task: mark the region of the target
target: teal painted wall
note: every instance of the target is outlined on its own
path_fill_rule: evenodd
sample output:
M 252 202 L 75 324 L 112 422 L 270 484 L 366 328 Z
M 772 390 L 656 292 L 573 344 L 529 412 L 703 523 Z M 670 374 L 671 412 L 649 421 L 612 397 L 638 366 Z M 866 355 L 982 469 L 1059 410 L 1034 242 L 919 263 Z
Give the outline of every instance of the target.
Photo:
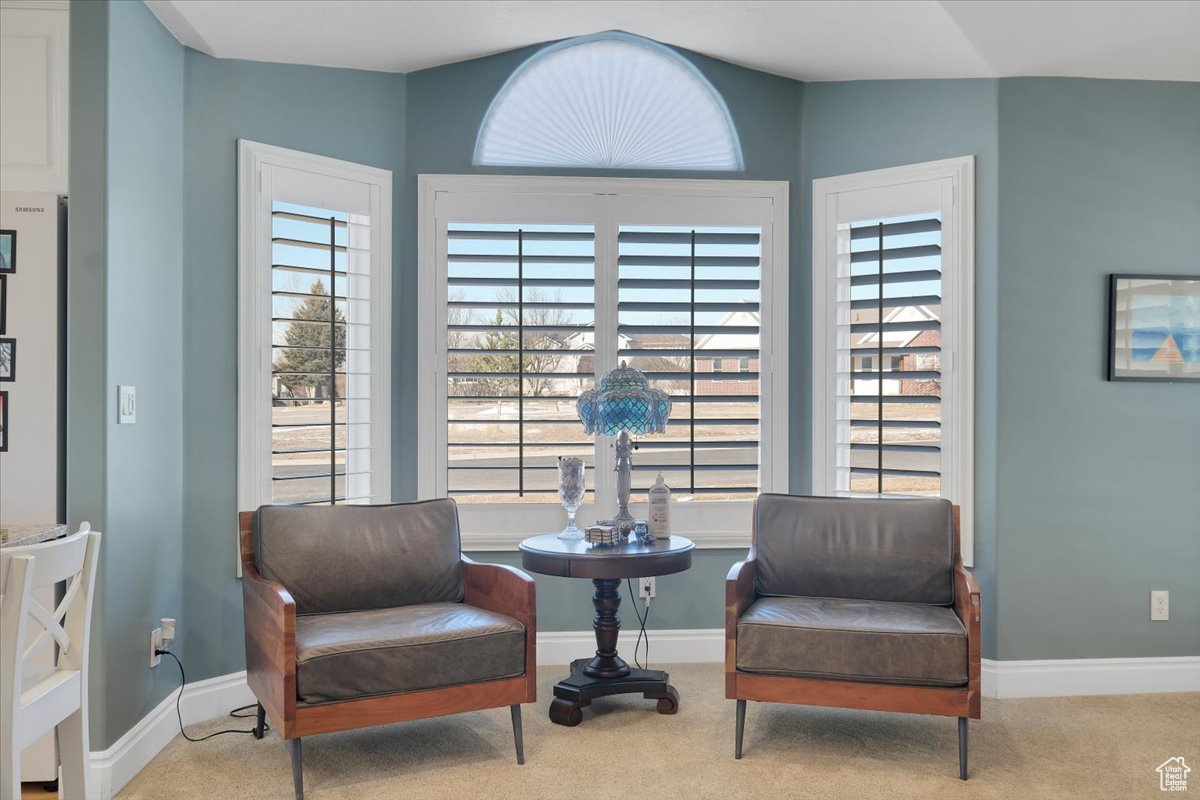
M 169 661 L 152 671 L 146 667 L 148 633 L 164 617 L 184 616 L 181 585 L 183 531 L 182 388 L 183 172 L 183 49 L 141 2 L 110 4 L 108 93 L 107 302 L 107 493 L 104 651 L 107 671 L 104 743 L 111 744 L 178 686 L 178 675 Z M 136 425 L 117 425 L 115 384 L 136 385 L 138 402 Z
M 178 676 L 169 664 L 151 672 L 146 666 L 148 634 L 161 617 L 181 615 L 182 529 L 182 279 L 183 49 L 141 2 L 73 3 L 71 42 L 72 97 L 68 269 L 68 521 L 73 526 L 86 519 L 104 533 L 95 604 L 90 691 L 92 748 L 106 749 L 178 686 Z M 116 425 L 116 385 L 133 384 L 139 392 L 136 425 Z
M 184 414 L 184 605 L 181 623 L 189 673 L 201 678 L 244 669 L 241 588 L 235 576 L 236 557 L 237 367 L 237 139 L 243 138 L 391 170 L 397 176 L 403 173 L 405 76 L 395 74 L 220 60 L 188 49 L 185 60 L 184 215 L 186 219 L 183 332 L 186 364 Z M 414 378 L 412 361 L 398 363 L 394 391 Z M 410 340 L 412 332 L 395 313 L 394 341 Z M 393 199 L 393 231 L 401 228 L 398 193 Z M 412 468 L 397 448 L 396 471 L 410 473 Z M 396 275 L 404 271 L 398 256 L 393 262 Z M 396 408 L 397 420 L 405 410 Z
M 801 403 L 802 413 L 793 417 L 793 435 L 802 437 L 793 447 L 793 468 L 805 471 L 804 487 L 811 486 L 811 349 L 807 332 L 811 330 L 811 289 L 812 179 L 968 155 L 975 155 L 976 207 L 975 569 L 984 597 L 984 657 L 995 657 L 997 622 L 995 495 L 997 413 L 997 282 L 999 273 L 997 219 L 999 159 L 997 138 L 998 80 L 923 80 L 816 83 L 806 85 L 802 113 L 802 201 L 793 218 L 795 236 L 804 242 L 802 268 L 792 273 L 793 286 L 800 283 L 804 293 L 793 302 L 791 322 L 799 367 L 793 369 L 792 396 Z
M 1018 659 L 1197 655 L 1200 648 L 1200 385 L 1106 382 L 1107 274 L 1115 272 L 1200 273 L 1200 84 L 1050 79 L 1014 79 L 1001 82 L 999 100 L 1000 151 L 998 326 L 999 407 L 996 536 L 999 595 L 998 659 Z M 1171 590 L 1171 622 L 1148 621 L 1149 590 Z

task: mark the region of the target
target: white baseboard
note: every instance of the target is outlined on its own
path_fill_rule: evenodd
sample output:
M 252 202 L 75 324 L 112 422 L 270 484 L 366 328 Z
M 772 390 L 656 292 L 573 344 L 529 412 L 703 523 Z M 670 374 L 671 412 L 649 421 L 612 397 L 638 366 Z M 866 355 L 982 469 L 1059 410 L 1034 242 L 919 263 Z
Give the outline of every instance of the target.
M 1045 697 L 1155 693 L 1200 692 L 1200 657 L 1158 657 L 1154 658 L 1113 658 L 1006 661 L 982 660 L 982 690 L 985 697 L 1000 698 Z
M 179 734 L 179 723 L 176 716 L 175 701 L 179 690 L 175 690 L 107 750 L 90 753 L 91 778 L 93 789 L 101 800 L 110 800 Z M 180 712 L 185 725 L 190 725 L 227 714 L 232 709 L 256 702 L 246 682 L 246 673 L 242 671 L 189 684 L 180 702 Z
M 723 629 L 674 629 L 648 631 L 650 642 L 650 658 L 654 664 L 720 662 L 724 660 L 725 633 Z M 537 662 L 539 666 L 563 666 L 578 658 L 589 657 L 594 654 L 596 647 L 594 630 L 581 631 L 539 631 L 537 635 Z M 619 631 L 618 650 L 626 661 L 632 663 L 639 630 L 626 628 Z M 645 640 L 640 651 L 645 654 Z

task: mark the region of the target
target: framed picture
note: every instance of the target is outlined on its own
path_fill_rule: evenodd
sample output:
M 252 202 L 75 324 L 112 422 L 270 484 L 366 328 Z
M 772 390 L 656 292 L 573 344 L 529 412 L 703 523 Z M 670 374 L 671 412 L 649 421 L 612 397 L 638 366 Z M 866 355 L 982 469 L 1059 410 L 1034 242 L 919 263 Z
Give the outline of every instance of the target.
M 8 391 L 0 391 L 0 452 L 4 452 L 8 450 L 8 433 L 9 429 L 8 418 Z
M 0 335 L 6 334 L 7 287 L 7 276 L 0 273 Z
M 16 230 L 6 229 L 0 229 L 0 273 L 11 273 L 16 271 L 17 234 Z
M 1200 381 L 1200 276 L 1113 274 L 1110 278 L 1110 320 L 1108 379 L 1112 381 Z
M 15 381 L 16 357 L 16 340 L 13 338 L 0 338 L 0 382 Z

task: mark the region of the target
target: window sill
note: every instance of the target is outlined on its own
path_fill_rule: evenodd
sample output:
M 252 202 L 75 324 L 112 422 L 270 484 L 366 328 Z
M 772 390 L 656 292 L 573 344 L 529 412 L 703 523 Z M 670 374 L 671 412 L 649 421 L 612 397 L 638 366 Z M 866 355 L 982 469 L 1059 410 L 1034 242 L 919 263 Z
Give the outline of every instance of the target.
M 461 537 L 461 549 L 465 552 L 493 552 L 516 551 L 520 542 L 532 535 L 537 535 L 536 530 L 525 533 L 472 533 L 462 532 Z M 675 531 L 677 535 L 683 536 L 693 541 L 697 549 L 744 549 L 750 546 L 750 533 L 746 531 Z

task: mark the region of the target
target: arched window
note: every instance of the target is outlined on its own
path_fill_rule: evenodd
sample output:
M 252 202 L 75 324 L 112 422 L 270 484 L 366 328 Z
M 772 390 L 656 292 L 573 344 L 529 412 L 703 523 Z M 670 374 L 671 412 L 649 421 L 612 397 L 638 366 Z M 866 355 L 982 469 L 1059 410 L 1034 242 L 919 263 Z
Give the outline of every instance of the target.
M 476 165 L 583 167 L 640 169 L 741 170 L 744 166 L 737 133 L 722 97 L 694 65 L 672 50 L 645 38 L 613 32 L 564 41 L 539 51 L 518 68 L 493 100 L 481 127 L 473 160 Z

